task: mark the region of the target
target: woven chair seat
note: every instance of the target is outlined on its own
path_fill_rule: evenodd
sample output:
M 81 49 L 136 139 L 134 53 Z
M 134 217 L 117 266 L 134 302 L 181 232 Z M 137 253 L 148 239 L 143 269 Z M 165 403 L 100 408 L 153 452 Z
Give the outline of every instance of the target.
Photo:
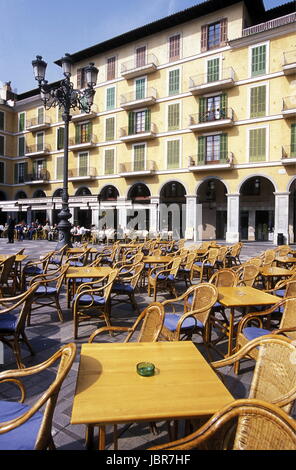
M 285 289 L 279 289 L 275 292 L 275 296 L 276 295 L 280 297 L 284 297 L 285 293 Z
M 204 266 L 205 267 L 212 267 L 212 264 L 210 263 L 206 263 L 202 264 L 204 263 L 199 261 L 197 262 L 195 262 L 194 265 L 200 267 Z
M 193 297 L 193 295 L 190 295 L 187 300 L 188 304 L 191 305 L 192 305 Z M 213 307 L 213 308 L 217 308 L 222 306 L 221 305 L 220 302 L 216 302 Z
M 7 314 L 2 314 L 0 317 L 0 332 L 9 331 L 15 331 L 18 317 L 12 314 L 6 313 Z M 1 419 L 0 421 L 1 423 Z
M 165 316 L 164 325 L 168 330 L 172 331 L 176 331 L 178 322 L 180 320 L 181 316 L 177 314 L 166 314 Z M 204 326 L 202 322 L 197 319 L 195 320 L 191 317 L 187 317 L 189 318 L 185 319 L 183 323 L 182 322 L 181 330 L 189 329 L 195 327 L 195 326 L 199 328 L 204 328 Z
M 157 279 L 162 281 L 167 280 L 171 281 L 175 280 L 175 276 L 171 274 L 167 276 L 162 274 L 160 274 Z M 156 274 L 154 272 L 151 277 L 154 279 L 156 278 Z
M 93 281 L 93 279 L 91 278 L 79 278 L 75 279 L 76 284 L 80 283 L 80 284 L 84 283 L 88 283 Z
M 41 412 L 36 412 L 28 421 L 14 429 L 6 433 L 0 435 L 0 450 L 34 450 L 36 439 L 42 422 L 43 416 Z M 30 407 L 21 403 L 5 401 L 0 401 L 0 422 L 4 422 L 12 420 L 22 415 L 30 409 Z
M 36 289 L 35 294 L 50 295 L 55 294 L 57 292 L 57 288 L 55 287 L 53 287 L 41 285 Z
M 73 267 L 82 267 L 84 266 L 82 262 L 78 261 L 70 261 L 69 265 Z

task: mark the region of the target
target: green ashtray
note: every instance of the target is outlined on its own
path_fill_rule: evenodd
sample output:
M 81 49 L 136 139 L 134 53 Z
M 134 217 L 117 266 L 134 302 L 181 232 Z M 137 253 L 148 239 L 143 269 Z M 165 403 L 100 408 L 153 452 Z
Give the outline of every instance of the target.
M 140 362 L 142 363 L 138 363 L 136 367 L 137 369 L 137 373 L 142 376 L 147 376 L 145 377 L 153 376 L 155 371 L 155 366 L 153 363 L 145 362 Z

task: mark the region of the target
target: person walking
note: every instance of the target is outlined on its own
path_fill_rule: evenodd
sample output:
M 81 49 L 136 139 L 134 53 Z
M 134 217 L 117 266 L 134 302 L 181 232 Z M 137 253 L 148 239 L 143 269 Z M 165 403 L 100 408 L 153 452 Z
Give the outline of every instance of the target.
M 8 231 L 7 229 L 8 237 L 8 242 L 6 243 L 14 243 L 15 225 L 15 220 L 10 217 L 12 216 L 9 216 L 8 221 Z

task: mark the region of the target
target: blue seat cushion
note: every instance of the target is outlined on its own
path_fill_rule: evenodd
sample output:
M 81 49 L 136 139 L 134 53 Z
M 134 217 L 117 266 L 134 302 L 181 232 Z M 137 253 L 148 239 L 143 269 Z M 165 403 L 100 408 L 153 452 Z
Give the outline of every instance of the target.
M 260 337 L 264 335 L 268 335 L 272 333 L 270 330 L 254 327 L 247 327 L 243 329 L 243 335 L 250 341 L 256 338 Z
M 125 283 L 116 282 L 113 284 L 112 291 L 113 292 L 123 292 L 130 293 L 134 291 L 134 287 L 129 284 Z
M 30 419 L 20 426 L 6 433 L 0 435 L 0 450 L 34 450 L 36 439 L 42 422 L 43 414 L 37 411 Z M 30 407 L 24 404 L 6 401 L 0 401 L 0 422 L 5 422 L 16 418 L 28 411 Z
M 177 327 L 178 321 L 180 320 L 181 316 L 177 314 L 165 314 L 164 326 L 171 331 L 175 331 Z M 195 321 L 193 317 L 188 317 L 182 324 L 181 330 L 185 329 L 194 328 L 192 327 L 196 326 L 199 328 L 204 328 L 204 327 L 203 323 L 198 320 Z
M 4 314 L 0 315 L 0 331 L 15 331 L 16 326 L 18 318 L 18 317 L 12 314 L 6 313 L 8 314 Z
M 62 258 L 59 258 L 55 257 L 57 258 L 53 258 L 49 261 L 51 262 L 49 263 L 56 264 L 60 265 L 62 260 Z
M 157 279 L 160 280 L 166 280 L 173 281 L 175 278 L 175 276 L 171 274 L 167 276 L 163 274 L 160 274 Z M 152 278 L 155 278 L 156 276 L 156 275 L 154 272 L 152 275 Z
M 82 262 L 78 261 L 70 261 L 70 266 L 75 267 L 82 267 L 84 266 Z
M 40 268 L 36 266 L 27 266 L 26 268 L 25 266 L 23 272 L 26 274 L 30 275 L 34 275 L 43 274 L 43 270 Z
M 44 295 L 48 294 L 51 295 L 56 293 L 57 291 L 58 290 L 54 287 L 47 286 L 43 285 L 41 285 L 36 289 L 35 294 L 40 294 Z
M 275 291 L 275 295 L 282 297 L 284 297 L 285 293 L 285 289 L 277 289 L 279 290 Z
M 79 278 L 75 279 L 76 284 L 79 283 L 88 283 L 93 281 L 93 279 L 91 278 Z
M 82 304 L 90 304 L 92 301 L 94 305 L 104 305 L 105 303 L 105 298 L 97 295 L 84 294 L 86 295 L 82 295 L 79 299 L 79 303 Z M 75 294 L 74 299 L 75 300 L 77 296 Z

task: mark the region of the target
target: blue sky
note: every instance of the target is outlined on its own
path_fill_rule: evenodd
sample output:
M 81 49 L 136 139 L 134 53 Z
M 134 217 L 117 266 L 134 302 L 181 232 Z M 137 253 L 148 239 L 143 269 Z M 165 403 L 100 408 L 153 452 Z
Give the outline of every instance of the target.
M 61 78 L 60 69 L 53 62 L 62 56 L 66 52 L 73 53 L 153 21 L 202 2 L 202 0 L 88 0 L 84 2 L 73 0 L 52 0 L 45 2 L 38 0 L 0 0 L 0 81 L 12 81 L 12 87 L 19 93 L 35 88 L 36 84 L 32 72 L 31 62 L 38 53 L 48 62 L 47 79 L 53 81 Z M 287 2 L 289 0 L 264 0 L 266 7 L 271 8 Z

